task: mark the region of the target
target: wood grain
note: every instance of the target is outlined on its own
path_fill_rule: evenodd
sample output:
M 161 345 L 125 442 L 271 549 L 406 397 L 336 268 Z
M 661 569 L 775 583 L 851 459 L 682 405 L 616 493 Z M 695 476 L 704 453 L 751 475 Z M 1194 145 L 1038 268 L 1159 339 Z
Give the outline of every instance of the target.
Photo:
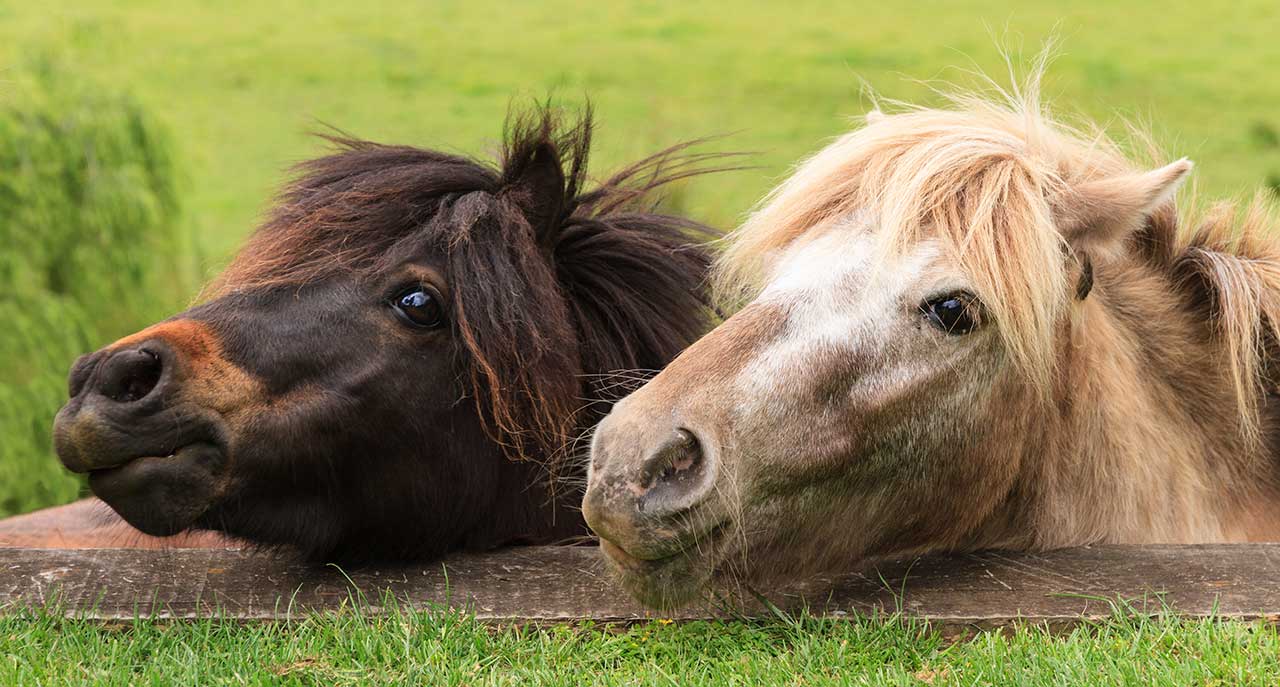
M 103 502 L 93 497 L 65 505 L 45 509 L 0 520 L 0 549 L 13 547 L 81 549 L 86 548 L 136 548 L 159 549 L 194 548 L 242 548 L 241 542 L 212 531 L 186 532 L 170 537 L 155 537 L 146 535 L 132 527 Z
M 638 605 L 613 582 L 595 547 L 528 547 L 483 554 L 462 554 L 436 564 L 342 571 L 335 567 L 307 566 L 262 553 L 223 549 L 0 549 L 0 609 L 10 612 L 27 607 L 53 607 L 70 616 L 109 619 L 143 616 L 189 618 L 215 615 L 240 619 L 272 619 L 360 604 L 377 613 L 391 594 L 399 605 L 419 608 L 433 604 L 467 609 L 484 621 L 560 621 L 586 619 L 617 623 L 659 617 L 686 619 L 722 617 L 726 611 L 703 602 L 675 612 L 656 613 Z M 887 562 L 857 573 L 761 591 L 778 608 L 835 616 L 899 611 L 947 628 L 993 628 L 1020 622 L 1045 623 L 1058 628 L 1109 615 L 1120 598 L 1141 612 L 1156 612 L 1164 605 L 1185 616 L 1277 621 L 1280 616 L 1280 544 L 1189 546 L 1089 547 L 1038 554 L 988 553 Z M 769 612 L 749 595 L 740 595 L 732 612 L 757 617 Z

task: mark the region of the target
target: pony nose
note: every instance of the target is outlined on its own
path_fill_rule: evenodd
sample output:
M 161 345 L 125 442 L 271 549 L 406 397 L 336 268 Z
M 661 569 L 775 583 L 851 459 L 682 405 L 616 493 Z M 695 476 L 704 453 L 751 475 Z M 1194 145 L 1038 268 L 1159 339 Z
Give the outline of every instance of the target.
M 589 525 L 597 534 L 640 558 L 660 558 L 681 549 L 688 537 L 696 537 L 699 520 L 694 514 L 701 511 L 714 489 L 715 464 L 694 432 L 682 426 L 663 432 L 646 448 L 644 438 L 613 430 L 606 418 L 593 450 L 593 467 L 583 505 L 583 513 Z M 637 443 L 643 448 L 634 450 Z
M 144 347 L 132 347 L 113 352 L 103 363 L 96 382 L 96 391 L 103 396 L 121 404 L 130 403 L 143 399 L 154 391 L 159 384 L 163 370 L 163 361 L 157 352 Z

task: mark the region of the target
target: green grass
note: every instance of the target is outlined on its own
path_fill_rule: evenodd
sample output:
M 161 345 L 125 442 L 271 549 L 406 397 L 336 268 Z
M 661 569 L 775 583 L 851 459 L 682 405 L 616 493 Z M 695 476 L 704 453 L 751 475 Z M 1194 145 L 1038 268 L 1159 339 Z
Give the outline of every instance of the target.
M 1061 637 L 1033 627 L 1007 633 L 984 633 L 959 642 L 949 641 L 904 618 L 825 620 L 802 616 L 787 622 L 735 622 L 647 623 L 623 629 L 590 625 L 489 627 L 455 611 L 423 611 L 374 616 L 348 611 L 279 622 L 244 624 L 218 621 L 105 623 L 64 620 L 48 614 L 0 617 L 0 684 L 94 683 L 127 685 L 268 684 L 313 685 L 411 684 L 688 685 L 1088 685 L 1093 684 L 1190 685 L 1272 685 L 1280 681 L 1280 636 L 1272 625 L 1141 617 L 1118 613 L 1112 620 L 1082 626 Z
M 81 487 L 55 463 L 46 435 L 72 358 L 187 303 L 252 227 L 287 165 L 321 151 L 307 132 L 326 122 L 367 138 L 474 152 L 492 150 L 509 103 L 552 95 L 570 106 L 590 95 L 599 113 L 598 172 L 682 139 L 733 132 L 710 148 L 757 151 L 759 168 L 694 182 L 680 190 L 680 203 L 695 217 L 730 227 L 798 158 L 820 146 L 868 108 L 861 81 L 892 98 L 929 99 L 921 79 L 967 80 L 957 66 L 1002 72 L 997 39 L 1033 54 L 1049 34 L 1063 39 L 1046 91 L 1061 109 L 1109 121 L 1121 117 L 1149 122 L 1171 154 L 1192 157 L 1202 192 L 1240 195 L 1265 186 L 1280 192 L 1280 41 L 1280 5 L 1271 0 L 1207 3 L 1091 0 L 1063 3 L 597 2 L 280 3 L 86 0 L 32 3 L 0 0 L 0 107 L 26 111 L 34 104 L 23 85 L 32 56 L 52 55 L 111 102 L 136 103 L 170 135 L 180 219 L 144 222 L 150 234 L 125 241 L 99 223 L 83 223 L 81 231 L 103 260 L 81 252 L 56 284 L 16 278 L 24 287 L 0 299 L 0 516 L 71 499 Z M 462 616 L 422 613 L 375 618 L 349 612 L 272 625 L 223 622 L 97 624 L 36 616 L 0 616 L 0 683 L 233 684 L 494 683 L 869 684 L 1274 684 L 1280 681 L 1280 639 L 1270 626 L 1123 617 L 1055 639 L 1033 629 L 950 645 L 901 621 L 647 624 L 623 632 L 580 626 L 491 630 Z M 49 243 L 5 239 L 0 266 L 30 265 Z M 41 231 L 57 232 L 64 224 L 44 221 Z

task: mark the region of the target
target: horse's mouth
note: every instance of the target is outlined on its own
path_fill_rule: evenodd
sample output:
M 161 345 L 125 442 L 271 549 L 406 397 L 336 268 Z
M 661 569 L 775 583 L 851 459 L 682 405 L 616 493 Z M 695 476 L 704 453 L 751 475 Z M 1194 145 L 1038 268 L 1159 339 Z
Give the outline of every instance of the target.
M 645 605 L 660 609 L 672 609 L 681 607 L 692 601 L 711 580 L 718 561 L 723 559 L 723 544 L 731 525 L 726 522 L 716 526 L 696 538 L 693 545 L 684 548 L 675 554 L 655 559 L 638 558 L 605 538 L 601 538 L 601 549 L 613 568 L 621 577 L 622 583 L 628 592 Z
M 89 483 L 92 491 L 115 510 L 132 526 L 147 534 L 155 536 L 169 536 L 188 528 L 220 498 L 225 488 L 225 452 L 211 442 L 194 442 L 186 445 L 165 456 L 144 456 L 115 467 L 89 471 Z

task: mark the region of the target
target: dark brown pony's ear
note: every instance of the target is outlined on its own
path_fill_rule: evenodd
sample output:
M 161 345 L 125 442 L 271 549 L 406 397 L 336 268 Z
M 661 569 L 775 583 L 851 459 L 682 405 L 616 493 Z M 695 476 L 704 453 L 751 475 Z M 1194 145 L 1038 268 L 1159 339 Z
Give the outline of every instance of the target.
M 1056 218 L 1059 231 L 1075 253 L 1099 259 L 1119 250 L 1128 236 L 1142 227 L 1147 217 L 1157 208 L 1169 201 L 1194 165 L 1184 158 L 1166 166 L 1146 172 L 1094 180 L 1080 184 L 1069 190 L 1056 209 Z
M 563 220 L 566 178 L 560 156 L 555 143 L 544 139 L 523 152 L 520 159 L 510 161 L 505 176 L 509 179 L 503 193 L 520 208 L 533 230 L 539 244 L 549 245 Z

